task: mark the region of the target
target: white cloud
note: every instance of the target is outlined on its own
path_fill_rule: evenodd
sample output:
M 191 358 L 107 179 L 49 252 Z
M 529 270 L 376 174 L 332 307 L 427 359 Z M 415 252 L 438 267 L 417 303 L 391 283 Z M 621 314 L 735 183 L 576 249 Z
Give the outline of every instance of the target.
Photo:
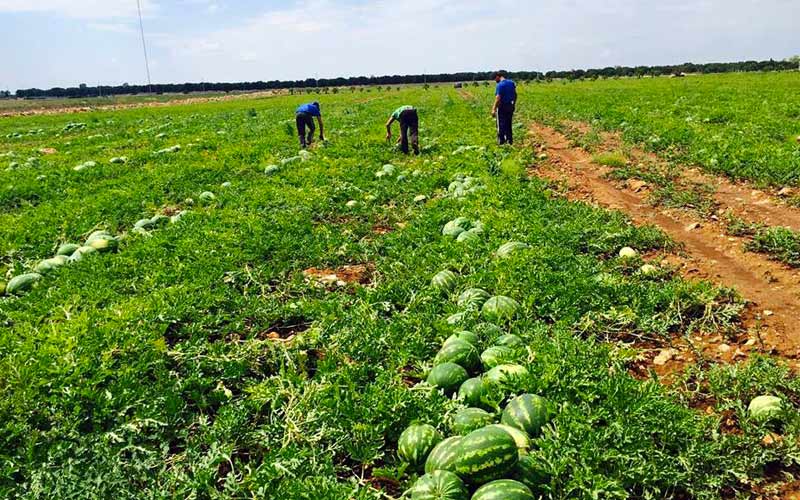
M 122 34 L 138 34 L 136 27 L 132 25 L 121 23 L 111 23 L 93 22 L 88 23 L 88 27 L 95 30 L 100 31 Z
M 94 19 L 130 18 L 137 15 L 137 6 L 135 0 L 0 0 L 0 12 L 15 13 L 32 13 L 49 14 L 72 18 Z M 144 15 L 153 15 L 158 9 L 158 5 L 152 0 L 141 0 L 142 11 Z

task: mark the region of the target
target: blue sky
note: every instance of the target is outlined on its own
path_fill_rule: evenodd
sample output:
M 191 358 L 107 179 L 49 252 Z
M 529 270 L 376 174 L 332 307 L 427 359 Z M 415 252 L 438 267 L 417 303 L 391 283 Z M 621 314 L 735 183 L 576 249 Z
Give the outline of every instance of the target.
M 513 70 L 546 70 L 628 65 L 780 58 L 800 53 L 800 0 L 264 0 L 142 0 L 153 82 L 261 80 L 481 70 L 503 67 Z M 0 67 L 0 89 L 104 84 L 141 83 L 146 80 L 136 12 L 136 0 L 0 0 L 0 31 L 3 41 L 3 63 Z

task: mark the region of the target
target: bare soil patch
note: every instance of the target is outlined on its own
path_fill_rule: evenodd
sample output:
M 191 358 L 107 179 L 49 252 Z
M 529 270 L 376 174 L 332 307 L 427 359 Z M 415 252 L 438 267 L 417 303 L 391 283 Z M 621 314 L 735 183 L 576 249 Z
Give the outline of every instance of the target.
M 342 287 L 351 284 L 357 284 L 366 285 L 370 283 L 374 267 L 372 264 L 358 264 L 354 265 L 345 265 L 335 269 L 314 267 L 304 270 L 303 273 L 307 280 L 312 281 L 323 287 Z

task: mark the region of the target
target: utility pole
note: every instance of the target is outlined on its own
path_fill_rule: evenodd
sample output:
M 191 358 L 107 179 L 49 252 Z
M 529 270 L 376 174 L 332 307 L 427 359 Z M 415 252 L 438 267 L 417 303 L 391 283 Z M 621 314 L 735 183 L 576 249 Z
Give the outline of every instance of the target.
M 141 37 L 146 68 L 147 79 L 148 85 L 149 93 L 152 93 L 152 87 L 150 74 L 148 57 L 147 50 L 144 33 L 140 0 L 136 0 L 139 19 Z

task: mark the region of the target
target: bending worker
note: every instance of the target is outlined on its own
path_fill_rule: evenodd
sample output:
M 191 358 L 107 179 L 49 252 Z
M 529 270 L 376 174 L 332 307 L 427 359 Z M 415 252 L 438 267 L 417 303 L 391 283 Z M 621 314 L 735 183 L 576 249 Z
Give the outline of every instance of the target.
M 300 140 L 301 147 L 305 148 L 311 145 L 315 130 L 314 117 L 316 117 L 319 124 L 319 137 L 320 141 L 324 140 L 323 122 L 321 116 L 320 103 L 316 102 L 301 105 L 296 111 L 296 125 Z M 308 128 L 308 132 L 306 136 L 306 128 Z
M 391 140 L 392 133 L 391 126 L 395 121 L 399 121 L 401 134 L 398 140 L 401 144 L 401 151 L 405 154 L 409 154 L 409 131 L 412 146 L 415 154 L 419 155 L 419 120 L 417 111 L 413 106 L 405 105 L 395 110 L 386 124 L 387 133 L 386 140 Z
M 516 85 L 512 80 L 508 79 L 505 71 L 501 70 L 495 73 L 496 89 L 496 98 L 492 110 L 492 116 L 497 118 L 498 144 L 502 145 L 505 144 L 513 145 L 513 117 L 517 98 Z

